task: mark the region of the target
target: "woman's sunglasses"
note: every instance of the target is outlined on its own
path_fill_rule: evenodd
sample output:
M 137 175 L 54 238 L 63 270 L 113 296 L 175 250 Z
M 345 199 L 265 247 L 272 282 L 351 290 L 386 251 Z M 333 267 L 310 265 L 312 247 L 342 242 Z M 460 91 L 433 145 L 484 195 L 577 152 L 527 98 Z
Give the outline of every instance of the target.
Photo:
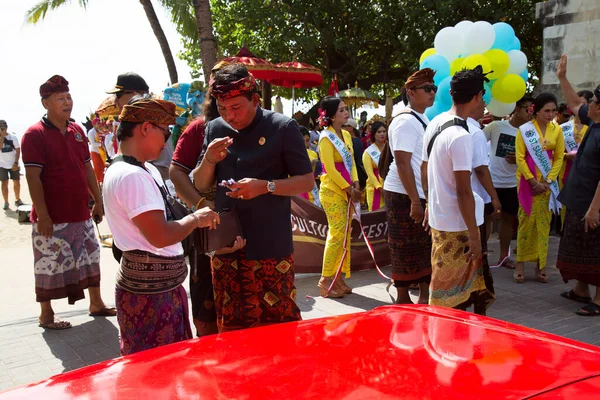
M 436 85 L 425 85 L 421 86 L 413 88 L 413 90 L 422 89 L 427 93 L 429 94 L 432 90 L 435 94 L 437 92 L 438 88 Z

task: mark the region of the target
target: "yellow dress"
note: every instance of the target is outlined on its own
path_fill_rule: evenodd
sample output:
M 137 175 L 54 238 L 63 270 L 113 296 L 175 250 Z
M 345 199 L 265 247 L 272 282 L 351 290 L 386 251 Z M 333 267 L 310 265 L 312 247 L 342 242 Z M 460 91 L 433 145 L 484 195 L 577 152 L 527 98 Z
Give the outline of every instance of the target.
M 517 246 L 518 250 L 517 257 L 518 262 L 539 261 L 540 269 L 545 267 L 548 253 L 548 242 L 552 213 L 549 209 L 550 191 L 533 197 L 531 215 L 527 215 L 520 205 L 518 213 L 519 225 L 518 229 Z M 557 179 L 563 163 L 565 149 L 563 132 L 560 126 L 554 122 L 549 123 L 546 128 L 545 136 L 542 136 L 538 123 L 534 119 L 533 124 L 540 137 L 545 149 L 554 151 L 551 157 L 552 167 L 548 179 L 553 181 Z M 521 175 L 527 180 L 533 177 L 526 161 L 527 148 L 524 142 L 521 131 L 518 130 L 516 140 L 517 182 L 520 182 Z M 535 176 L 538 181 L 543 182 L 542 175 L 536 165 Z
M 342 157 L 329 139 L 325 138 L 319 141 L 319 153 L 324 169 L 324 173 L 321 177 L 320 196 L 321 205 L 326 214 L 329 227 L 323 257 L 323 263 L 322 276 L 329 277 L 334 276 L 342 260 L 344 252 L 344 237 L 347 231 L 346 247 L 349 251 L 343 261 L 342 270 L 346 277 L 350 277 L 350 224 L 347 217 L 348 196 L 345 190 L 350 185 L 335 168 L 335 163 L 343 163 Z M 342 130 L 344 142 L 353 156 L 352 139 L 348 131 Z M 353 163 L 351 174 L 352 183 L 358 181 L 357 170 L 352 156 Z M 330 126 L 329 130 L 334 131 Z
M 583 139 L 588 128 L 588 126 L 584 124 L 582 128 L 579 132 L 577 129 L 577 123 L 574 126 L 574 138 L 577 144 L 579 145 Z M 559 176 L 559 184 L 561 191 L 564 186 L 564 179 L 566 168 L 570 161 L 572 166 L 572 160 L 568 160 L 564 160 Z M 563 204 L 561 211 L 561 220 L 564 225 L 566 213 L 566 208 Z M 568 175 L 567 178 L 568 180 Z
M 315 151 L 308 149 L 307 148 L 307 152 L 312 165 L 313 160 L 319 160 L 319 156 L 318 155 Z M 312 193 L 313 192 L 308 192 L 308 200 L 313 203 L 314 203 L 314 197 Z M 315 172 L 315 168 L 313 164 L 313 175 Z
M 382 190 L 383 186 L 383 180 L 379 174 L 375 175 L 375 171 L 378 167 L 375 163 L 371 156 L 365 151 L 362 157 L 363 165 L 368 176 L 366 188 L 367 203 L 369 211 L 373 211 L 374 205 L 373 203 L 375 190 L 379 190 L 380 194 L 379 206 L 374 208 L 379 209 L 384 207 L 384 198 Z

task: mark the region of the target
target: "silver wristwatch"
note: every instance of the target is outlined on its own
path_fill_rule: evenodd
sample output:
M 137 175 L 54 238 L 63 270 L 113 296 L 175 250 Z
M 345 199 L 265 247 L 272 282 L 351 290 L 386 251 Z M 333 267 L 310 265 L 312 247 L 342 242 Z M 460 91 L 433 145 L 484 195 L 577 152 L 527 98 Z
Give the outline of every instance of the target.
M 268 194 L 273 194 L 276 188 L 276 186 L 274 182 L 272 181 L 268 181 L 267 184 L 267 188 Z

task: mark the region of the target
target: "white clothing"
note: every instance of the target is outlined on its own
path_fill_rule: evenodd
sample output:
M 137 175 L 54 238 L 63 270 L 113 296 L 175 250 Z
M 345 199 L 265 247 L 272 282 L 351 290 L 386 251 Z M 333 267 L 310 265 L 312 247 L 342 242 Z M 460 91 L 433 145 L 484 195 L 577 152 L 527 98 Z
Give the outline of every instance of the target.
M 114 133 L 108 133 L 105 137 L 104 146 L 107 152 L 108 157 L 112 159 L 116 156 L 116 153 L 112 142 L 115 135 Z
M 481 129 L 479 123 L 475 120 L 469 117 L 467 121 L 469 128 L 469 132 L 471 135 L 473 142 L 473 170 L 481 166 L 489 166 L 489 159 L 487 141 L 485 134 Z M 491 198 L 481 183 L 476 173 L 472 173 L 471 178 L 471 183 L 473 191 L 479 195 L 485 204 L 490 203 L 491 202 Z
M 87 135 L 89 142 L 90 152 L 100 153 L 99 148 L 100 150 L 101 144 L 99 138 L 99 136 L 95 128 L 93 128 L 88 131 Z
M 445 112 L 439 115 L 431 121 L 426 130 L 423 142 L 423 161 L 428 162 L 428 193 L 429 225 L 436 230 L 448 232 L 459 232 L 468 230 L 463 218 L 458 204 L 456 182 L 454 175 L 454 171 L 472 171 L 473 149 L 473 141 L 469 133 L 464 129 L 458 126 L 451 126 L 438 135 L 433 145 L 430 158 L 427 154 L 427 148 L 431 138 L 444 123 L 458 117 Z M 475 214 L 477 227 L 484 223 L 483 213 L 483 201 L 479 195 L 473 193 L 475 204 Z
M 0 157 L 0 167 L 6 169 L 12 169 L 16 160 L 16 149 L 20 148 L 19 140 L 15 134 L 7 133 L 4 139 L 0 144 L 1 148 Z
M 488 125 L 483 130 L 487 139 L 491 143 L 490 164 L 489 168 L 493 183 L 495 188 L 513 188 L 517 186 L 517 181 L 516 176 L 517 168 L 517 164 L 510 164 L 502 157 L 497 157 L 496 154 L 501 133 L 516 138 L 518 128 L 512 126 L 508 120 L 502 120 L 500 121 L 494 121 Z
M 102 188 L 106 218 L 114 240 L 118 248 L 123 251 L 138 250 L 146 251 L 161 256 L 176 256 L 184 254 L 181 242 L 162 248 L 157 248 L 150 244 L 132 220 L 136 216 L 152 210 L 161 210 L 166 217 L 164 200 L 156 183 L 164 186 L 160 174 L 156 168 L 149 163 L 145 163 L 146 168 L 151 174 L 139 167 L 125 162 L 114 162 L 106 171 Z
M 421 170 L 423 146 L 423 139 L 425 132 L 422 124 L 411 114 L 400 114 L 394 118 L 389 128 L 388 137 L 389 145 L 393 155 L 395 151 L 403 151 L 408 153 L 412 153 L 411 162 L 418 194 L 421 199 L 425 199 L 421 181 Z M 391 164 L 384 183 L 384 190 L 408 195 L 408 194 L 399 176 L 397 166 L 394 158 Z M 429 119 L 424 115 L 413 110 L 425 124 L 429 124 Z M 409 107 L 404 110 L 411 110 Z

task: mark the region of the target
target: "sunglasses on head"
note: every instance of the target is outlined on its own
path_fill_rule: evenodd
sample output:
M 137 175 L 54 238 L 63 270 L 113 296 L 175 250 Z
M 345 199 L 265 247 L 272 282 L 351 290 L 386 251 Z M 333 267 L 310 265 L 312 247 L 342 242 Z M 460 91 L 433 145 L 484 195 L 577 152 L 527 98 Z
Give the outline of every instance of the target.
M 164 137 L 165 143 L 167 142 L 171 135 L 171 133 L 170 129 L 166 129 L 161 127 L 161 126 L 154 124 L 150 124 L 162 131 Z
M 427 93 L 430 93 L 432 90 L 435 94 L 437 92 L 438 88 L 436 85 L 425 85 L 421 86 L 413 88 L 413 90 L 422 89 Z

